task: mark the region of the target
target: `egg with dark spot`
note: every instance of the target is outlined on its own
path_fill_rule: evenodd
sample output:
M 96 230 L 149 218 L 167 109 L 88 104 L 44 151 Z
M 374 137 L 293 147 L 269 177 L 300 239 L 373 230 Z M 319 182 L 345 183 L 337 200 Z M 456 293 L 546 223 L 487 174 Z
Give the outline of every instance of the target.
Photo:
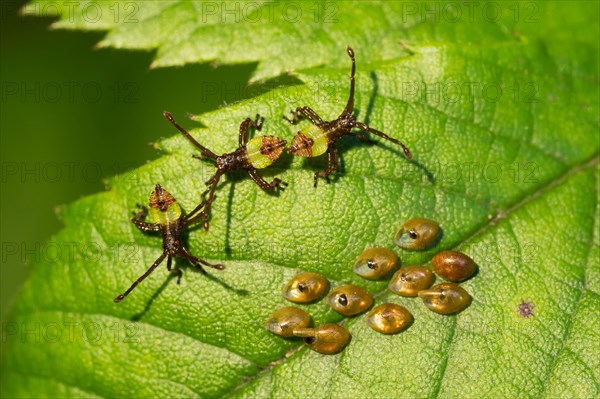
M 366 317 L 366 323 L 374 330 L 384 334 L 394 334 L 407 329 L 414 321 L 413 315 L 404 307 L 396 304 L 388 303 L 384 303 L 373 308 Z
M 470 305 L 472 299 L 468 292 L 458 285 L 454 283 L 442 283 L 434 286 L 429 289 L 420 291 L 417 295 L 422 299 L 424 304 L 431 310 L 437 313 L 447 315 L 457 313 L 463 310 Z
M 294 337 L 294 329 L 304 328 L 309 326 L 311 322 L 310 315 L 303 310 L 295 307 L 283 307 L 272 314 L 267 320 L 265 324 L 266 329 L 275 334 L 284 337 Z
M 326 277 L 320 274 L 312 272 L 304 272 L 297 275 L 287 283 L 283 290 L 283 296 L 288 300 L 297 303 L 308 303 L 323 299 L 329 288 L 329 283 Z
M 419 291 L 430 288 L 436 278 L 431 270 L 423 266 L 408 266 L 400 269 L 393 275 L 388 285 L 388 289 L 397 295 L 409 297 L 416 297 Z
M 405 249 L 418 250 L 426 249 L 436 244 L 441 235 L 441 229 L 438 223 L 432 220 L 424 218 L 412 218 L 404 223 L 397 232 L 395 237 L 395 241 L 397 245 Z
M 313 350 L 322 354 L 334 354 L 338 353 L 347 345 L 350 340 L 350 334 L 347 329 L 337 324 L 332 323 L 318 326 L 315 328 L 305 328 L 295 330 L 294 335 L 297 337 L 303 337 L 306 345 Z
M 327 304 L 334 310 L 339 313 L 346 316 L 352 316 L 368 309 L 372 305 L 373 301 L 372 297 L 368 292 L 361 288 L 353 285 L 344 285 L 334 289 L 327 295 L 326 300 Z
M 359 255 L 354 264 L 353 269 L 354 272 L 362 277 L 369 279 L 376 279 L 384 277 L 397 267 L 398 259 L 397 255 L 392 251 L 386 248 L 369 248 Z

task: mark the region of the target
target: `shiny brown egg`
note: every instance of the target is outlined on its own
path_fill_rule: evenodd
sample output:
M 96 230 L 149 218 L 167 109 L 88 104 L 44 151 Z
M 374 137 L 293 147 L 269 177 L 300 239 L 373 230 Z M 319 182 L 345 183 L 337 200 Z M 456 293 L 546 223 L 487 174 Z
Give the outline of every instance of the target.
M 366 323 L 374 330 L 384 334 L 395 334 L 408 328 L 414 321 L 413 315 L 404 307 L 396 304 L 388 303 L 384 303 L 372 309 L 368 314 L 366 318 Z
M 409 297 L 416 297 L 419 291 L 429 288 L 433 284 L 435 277 L 431 270 L 423 266 L 408 266 L 400 269 L 393 275 L 388 285 L 389 290 L 398 295 Z
M 394 252 L 386 248 L 368 248 L 359 255 L 354 264 L 353 271 L 362 277 L 369 279 L 377 279 L 385 276 L 395 269 L 398 262 L 398 257 Z
M 350 339 L 350 335 L 347 329 L 337 324 L 331 324 L 321 325 L 315 328 L 305 328 L 295 330 L 295 336 L 304 338 L 305 344 L 313 350 L 322 354 L 335 354 L 341 351 L 348 343 Z
M 424 218 L 414 218 L 405 222 L 396 233 L 395 240 L 396 244 L 401 247 L 406 249 L 419 250 L 427 249 L 437 243 L 441 235 L 441 229 L 438 223 L 432 220 Z
M 311 272 L 304 272 L 297 275 L 288 282 L 284 288 L 283 293 L 284 298 L 295 303 L 308 303 L 316 301 L 324 297 L 329 288 L 329 282 L 323 275 Z
M 442 283 L 436 285 L 429 289 L 420 291 L 418 294 L 428 308 L 437 313 L 447 315 L 457 313 L 468 307 L 472 299 L 468 292 L 458 285 L 454 283 Z
M 265 328 L 275 334 L 284 337 L 293 337 L 295 329 L 308 327 L 310 325 L 311 321 L 310 315 L 301 309 L 294 307 L 283 307 L 272 314 L 267 320 L 265 324 Z
M 355 315 L 368 309 L 372 305 L 373 301 L 372 297 L 368 292 L 361 288 L 353 285 L 345 285 L 333 289 L 328 295 L 326 299 L 327 303 L 332 309 L 341 314 L 347 316 Z
M 436 273 L 443 278 L 449 281 L 458 282 L 465 280 L 473 276 L 477 271 L 477 266 L 473 260 L 468 256 L 460 252 L 454 251 L 442 251 L 434 256 L 431 261 L 431 262 Z

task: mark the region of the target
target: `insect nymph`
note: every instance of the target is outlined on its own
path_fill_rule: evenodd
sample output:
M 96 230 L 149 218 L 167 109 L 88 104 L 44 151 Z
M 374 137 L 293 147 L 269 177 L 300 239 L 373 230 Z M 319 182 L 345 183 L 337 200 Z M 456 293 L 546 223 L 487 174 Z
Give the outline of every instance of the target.
M 204 207 L 202 214 L 204 218 L 204 228 L 208 231 L 208 214 L 214 200 L 215 191 L 219 181 L 224 174 L 237 169 L 245 170 L 259 187 L 266 191 L 270 191 L 276 189 L 283 190 L 287 184 L 277 177 L 268 183 L 256 170 L 270 166 L 282 153 L 287 141 L 271 136 L 259 136 L 248 140 L 248 132 L 250 127 L 260 131 L 264 118 L 259 118 L 259 114 L 254 121 L 250 118 L 246 118 L 240 125 L 239 134 L 239 146 L 235 151 L 218 156 L 195 140 L 186 130 L 179 126 L 170 113 L 164 112 L 164 116 L 190 141 L 200 150 L 201 154 L 198 158 L 207 158 L 213 161 L 218 170 L 205 184 L 209 187 L 202 195 L 203 201 L 197 208 Z
M 348 47 L 347 52 L 352 61 L 350 94 L 346 107 L 336 120 L 325 121 L 313 110 L 307 106 L 298 108 L 292 112 L 292 119 L 283 117 L 294 125 L 302 117 L 308 119 L 312 125 L 300 130 L 294 138 L 289 149 L 289 153 L 305 157 L 315 157 L 327 153 L 328 159 L 326 169 L 314 173 L 314 184 L 316 188 L 318 178 L 323 176 L 329 184 L 329 175 L 339 167 L 338 161 L 339 157 L 336 143 L 343 136 L 353 136 L 365 142 L 371 141 L 367 135 L 351 132 L 353 127 L 376 135 L 401 146 L 406 157 L 410 160 L 412 156 L 408 148 L 401 142 L 357 120 L 353 114 L 355 85 L 355 60 L 353 48 Z
M 180 206 L 169 192 L 157 184 L 151 195 L 149 204 L 152 223 L 144 221 L 148 213 L 148 207 L 137 205 L 140 209 L 131 220 L 139 230 L 147 232 L 161 232 L 163 240 L 163 252 L 146 272 L 135 281 L 125 292 L 114 299 L 117 303 L 124 299 L 133 289 L 147 277 L 167 258 L 167 270 L 172 270 L 178 274 L 178 285 L 183 272 L 180 268 L 172 269 L 172 257 L 184 257 L 206 274 L 202 265 L 221 270 L 225 267 L 220 264 L 211 264 L 190 254 L 183 244 L 181 237 L 183 229 L 203 216 L 198 207 L 187 215 L 183 215 Z

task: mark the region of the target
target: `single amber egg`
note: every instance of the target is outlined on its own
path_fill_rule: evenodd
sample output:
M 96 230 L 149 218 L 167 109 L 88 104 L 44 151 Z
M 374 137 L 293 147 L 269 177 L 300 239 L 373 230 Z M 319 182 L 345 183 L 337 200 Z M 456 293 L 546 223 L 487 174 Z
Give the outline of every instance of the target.
M 283 307 L 272 314 L 267 320 L 265 325 L 266 329 L 275 334 L 284 337 L 292 337 L 294 336 L 293 332 L 295 329 L 309 327 L 311 319 L 309 314 L 299 308 L 293 307 Z
M 471 297 L 468 292 L 458 285 L 454 283 L 442 283 L 436 285 L 429 289 L 420 291 L 418 294 L 428 308 L 437 313 L 446 315 L 459 312 L 465 309 L 471 302 Z
M 414 320 L 413 315 L 404 307 L 396 304 L 388 303 L 384 303 L 371 310 L 367 316 L 366 321 L 368 325 L 376 331 L 386 334 L 394 334 L 404 330 L 412 324 Z
M 361 288 L 353 285 L 346 285 L 333 289 L 328 295 L 326 299 L 327 302 L 330 307 L 339 313 L 346 316 L 351 316 L 363 312 L 371 306 L 373 302 L 372 296 L 368 292 Z
M 438 223 L 429 219 L 421 218 L 413 218 L 404 223 L 397 232 L 395 238 L 396 245 L 406 249 L 414 249 L 419 250 L 428 248 L 434 245 L 438 240 L 440 236 L 441 230 Z
M 329 287 L 329 282 L 323 275 L 311 272 L 304 272 L 297 275 L 288 282 L 284 288 L 283 295 L 287 300 L 298 303 L 309 303 L 321 299 L 326 294 Z
M 313 350 L 322 354 L 334 354 L 340 352 L 348 343 L 350 339 L 350 335 L 347 329 L 337 324 L 326 324 L 313 328 L 296 329 L 294 335 L 298 337 L 303 337 L 305 344 Z
M 454 251 L 442 251 L 434 256 L 431 261 L 432 264 L 436 273 L 446 280 L 456 282 L 462 281 L 471 277 L 477 272 L 477 266 L 473 260 L 468 256 L 460 252 Z
M 393 276 L 388 285 L 388 289 L 398 295 L 409 297 L 416 297 L 419 291 L 429 288 L 433 284 L 435 277 L 432 271 L 423 266 L 409 266 L 399 269 Z
M 353 271 L 357 274 L 368 279 L 377 279 L 386 275 L 395 268 L 398 262 L 398 257 L 394 252 L 386 248 L 369 248 L 359 255 L 354 264 Z

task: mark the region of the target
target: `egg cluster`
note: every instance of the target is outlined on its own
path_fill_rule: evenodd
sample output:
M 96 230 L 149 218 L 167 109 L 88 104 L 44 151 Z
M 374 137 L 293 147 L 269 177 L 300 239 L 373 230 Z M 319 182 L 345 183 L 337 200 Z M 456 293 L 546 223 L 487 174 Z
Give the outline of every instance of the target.
M 397 270 L 398 256 L 392 251 L 386 248 L 368 248 L 356 258 L 353 268 L 354 272 L 364 278 L 373 280 L 385 278 L 395 271 L 388 284 L 389 291 L 404 297 L 420 297 L 427 308 L 434 312 L 445 315 L 455 314 L 465 309 L 471 302 L 471 295 L 457 284 L 475 275 L 478 267 L 471 258 L 461 252 L 453 251 L 443 251 L 436 254 L 431 261 L 435 273 L 447 281 L 433 286 L 435 275 L 428 267 L 420 265 L 403 267 Z M 312 303 L 325 298 L 326 303 L 335 311 L 347 317 L 355 316 L 368 310 L 373 304 L 373 297 L 366 290 L 354 285 L 345 285 L 329 290 L 330 284 L 325 276 L 312 272 L 305 272 L 297 275 L 284 286 L 283 295 L 287 300 L 302 304 Z M 303 338 L 306 345 L 317 352 L 325 354 L 335 354 L 342 350 L 350 341 L 350 334 L 345 327 L 332 323 L 311 328 L 311 317 L 307 312 L 296 307 L 284 307 L 271 314 L 266 323 L 266 328 L 274 334 L 288 338 Z M 441 237 L 441 230 L 439 224 L 432 220 L 421 218 L 413 218 L 402 225 L 396 234 L 395 243 L 402 248 L 412 250 L 423 250 L 435 246 Z M 403 306 L 391 303 L 384 303 L 375 307 L 366 315 L 365 322 L 374 330 L 384 334 L 394 334 L 405 330 L 412 325 L 414 319 L 410 311 Z

